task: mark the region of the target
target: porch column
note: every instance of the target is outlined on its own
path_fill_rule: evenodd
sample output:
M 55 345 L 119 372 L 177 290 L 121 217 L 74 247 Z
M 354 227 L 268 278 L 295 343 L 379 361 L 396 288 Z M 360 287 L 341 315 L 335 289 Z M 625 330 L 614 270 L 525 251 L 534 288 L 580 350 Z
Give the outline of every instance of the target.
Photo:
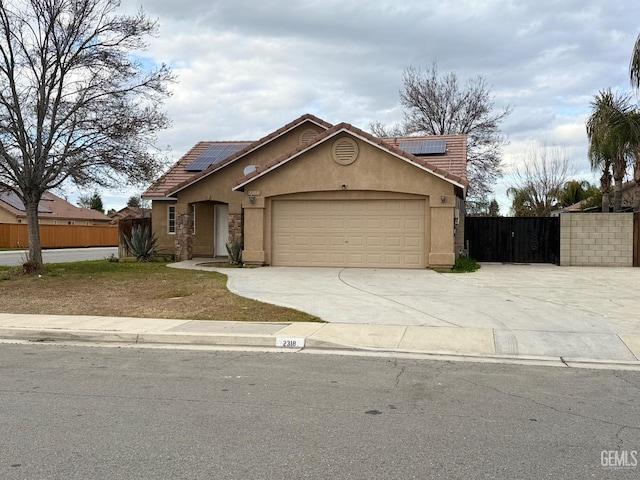
M 190 211 L 189 204 L 181 204 L 176 204 L 175 233 L 175 257 L 176 261 L 192 260 L 193 240 L 193 223 Z
M 265 205 L 264 198 L 258 196 L 253 203 L 248 201 L 243 204 L 244 210 L 244 240 L 243 261 L 248 264 L 263 265 L 266 259 L 264 248 L 264 241 Z
M 242 217 L 242 213 L 233 213 L 229 212 L 228 218 L 229 226 L 229 242 L 232 243 L 238 241 L 243 242 L 243 232 Z
M 454 239 L 454 218 L 455 198 L 447 194 L 446 202 L 442 202 L 438 199 L 430 202 L 431 212 L 431 237 L 429 258 L 428 263 L 430 268 L 449 268 L 453 266 L 455 262 Z

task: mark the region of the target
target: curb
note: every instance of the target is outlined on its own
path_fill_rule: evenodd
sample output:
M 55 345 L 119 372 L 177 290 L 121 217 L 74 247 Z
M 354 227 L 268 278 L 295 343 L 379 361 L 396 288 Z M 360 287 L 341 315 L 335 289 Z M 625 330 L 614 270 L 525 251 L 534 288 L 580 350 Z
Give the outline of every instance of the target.
M 436 351 L 403 350 L 338 344 L 324 341 L 310 341 L 303 347 L 289 348 L 277 347 L 275 336 L 265 335 L 217 334 L 217 335 L 157 333 L 126 333 L 83 330 L 8 328 L 0 328 L 0 339 L 25 341 L 37 343 L 60 342 L 99 343 L 114 343 L 143 346 L 148 345 L 183 345 L 221 347 L 241 347 L 266 349 L 281 352 L 303 352 L 311 354 L 328 354 L 351 355 L 355 356 L 390 355 L 407 358 L 502 364 L 513 364 L 535 366 L 550 366 L 571 368 L 640 370 L 640 362 L 599 359 L 535 356 L 483 355 L 454 352 Z

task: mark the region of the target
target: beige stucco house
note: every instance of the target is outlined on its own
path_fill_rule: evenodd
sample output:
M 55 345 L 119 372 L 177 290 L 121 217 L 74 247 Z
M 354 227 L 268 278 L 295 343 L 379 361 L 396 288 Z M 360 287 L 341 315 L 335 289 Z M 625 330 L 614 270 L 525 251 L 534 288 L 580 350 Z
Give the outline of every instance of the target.
M 177 259 L 226 256 L 226 243 L 236 241 L 244 242 L 243 261 L 249 264 L 283 266 L 331 266 L 409 268 L 450 267 L 462 245 L 463 200 L 466 188 L 466 135 L 427 137 L 377 138 L 347 123 L 332 125 L 312 115 L 303 116 L 259 140 L 251 142 L 199 142 L 141 196 L 152 201 L 152 225 L 162 250 L 175 253 Z

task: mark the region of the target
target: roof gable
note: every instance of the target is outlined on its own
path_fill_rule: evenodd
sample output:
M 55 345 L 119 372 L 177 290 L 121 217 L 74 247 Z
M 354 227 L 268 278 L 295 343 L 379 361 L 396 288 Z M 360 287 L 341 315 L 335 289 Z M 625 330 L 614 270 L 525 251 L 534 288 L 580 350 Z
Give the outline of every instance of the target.
M 305 123 L 310 123 L 325 130 L 331 128 L 331 124 L 311 114 L 305 114 L 275 131 L 256 141 L 250 142 L 200 142 L 188 152 L 164 175 L 143 193 L 141 197 L 150 198 L 160 198 L 174 195 L 183 189 L 195 183 L 277 139 Z M 244 144 L 244 147 L 218 162 L 211 165 L 199 172 L 190 171 L 189 167 L 209 149 L 213 146 L 233 145 Z
M 446 153 L 438 157 L 428 157 L 429 160 L 410 154 L 394 145 L 392 141 L 375 137 L 347 123 L 341 123 L 329 129 L 316 137 L 314 141 L 308 144 L 304 144 L 264 165 L 260 165 L 257 169 L 238 180 L 233 188 L 234 191 L 243 190 L 244 186 L 292 160 L 332 138 L 343 133 L 349 134 L 378 148 L 385 150 L 396 157 L 436 176 L 464 190 L 468 184 L 466 177 L 466 135 L 456 135 L 442 136 L 443 139 L 448 138 L 456 145 L 457 155 L 450 155 Z M 455 174 L 445 167 L 453 167 L 454 163 L 460 175 Z M 414 141 L 417 137 L 411 137 Z

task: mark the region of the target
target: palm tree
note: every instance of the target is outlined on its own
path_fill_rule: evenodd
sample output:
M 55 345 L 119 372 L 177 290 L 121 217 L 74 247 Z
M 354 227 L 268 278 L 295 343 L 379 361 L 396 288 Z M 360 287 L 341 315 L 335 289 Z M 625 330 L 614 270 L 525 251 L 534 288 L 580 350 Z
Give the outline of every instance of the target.
M 632 54 L 630 65 L 630 77 L 632 86 L 637 89 L 640 89 L 640 33 L 637 38 L 633 49 Z
M 609 209 L 609 199 L 611 176 L 614 181 L 614 212 L 620 212 L 622 201 L 622 183 L 629 163 L 638 157 L 640 150 L 640 116 L 632 107 L 630 101 L 630 95 L 613 94 L 610 88 L 599 92 L 591 102 L 592 113 L 587 122 L 587 132 L 590 141 L 589 150 L 589 157 L 592 169 L 601 171 L 602 211 L 607 213 Z
M 587 190 L 590 186 L 589 182 L 585 180 L 581 181 L 577 180 L 571 180 L 566 182 L 563 189 L 559 194 L 560 206 L 567 207 L 575 204 L 585 199 Z

